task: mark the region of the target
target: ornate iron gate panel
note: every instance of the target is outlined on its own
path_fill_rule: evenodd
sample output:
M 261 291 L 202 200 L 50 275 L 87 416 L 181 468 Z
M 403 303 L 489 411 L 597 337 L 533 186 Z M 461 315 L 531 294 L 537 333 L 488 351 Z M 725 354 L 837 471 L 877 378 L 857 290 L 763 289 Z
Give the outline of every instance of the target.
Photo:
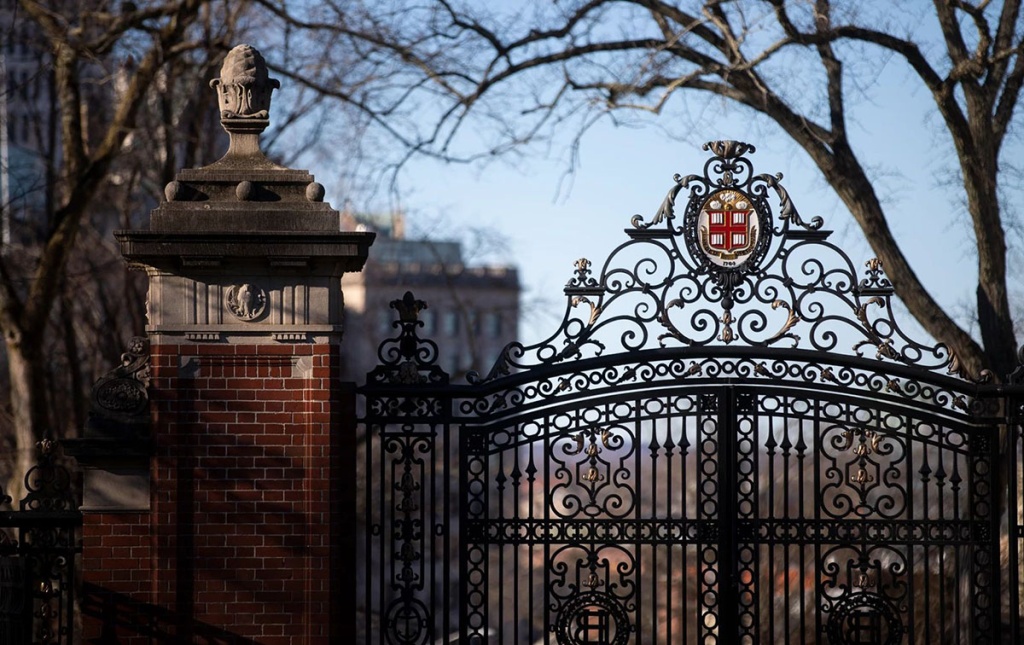
M 74 601 L 76 557 L 81 550 L 78 534 L 82 524 L 82 516 L 74 499 L 69 471 L 57 461 L 57 445 L 50 440 L 40 442 L 41 454 L 38 464 L 28 471 L 24 481 L 26 495 L 18 502 L 18 510 L 4 511 L 2 507 L 14 501 L 0 489 L 0 643 L 15 645 L 69 645 L 74 642 Z
M 564 322 L 549 339 L 532 346 L 509 344 L 489 374 L 455 386 L 437 365 L 437 345 L 418 336 L 422 303 L 410 294 L 394 302 L 398 335 L 380 346 L 381 363 L 364 386 L 361 511 L 361 642 L 412 645 L 440 643 L 577 644 L 930 643 L 997 643 L 1019 633 L 1021 514 L 1014 510 L 1007 528 L 999 512 L 1008 479 L 1010 509 L 1017 509 L 1021 471 L 1002 477 L 1007 448 L 1020 460 L 1020 424 L 1007 422 L 1002 389 L 960 373 L 957 358 L 944 347 L 918 343 L 902 332 L 892 312 L 892 289 L 877 260 L 868 261 L 862 275 L 820 228 L 820 219 L 803 222 L 777 176 L 753 174 L 746 143 L 715 142 L 703 175 L 679 176 L 651 222 L 634 217 L 625 241 L 594 275 L 590 261 L 580 259 L 568 284 Z M 686 188 L 689 197 L 681 215 L 675 214 L 677 196 Z M 779 214 L 773 218 L 770 194 L 778 198 Z
M 995 463 L 993 428 L 833 392 L 781 391 L 775 388 L 697 383 L 687 387 L 645 388 L 632 393 L 601 392 L 589 400 L 489 426 L 461 428 L 464 579 L 469 581 L 465 614 L 470 636 L 482 636 L 485 625 L 506 625 L 505 616 L 526 616 L 502 642 L 660 642 L 823 643 L 984 642 L 998 594 L 994 587 L 997 525 L 993 516 L 990 475 Z M 976 582 L 967 588 L 958 583 L 962 574 Z

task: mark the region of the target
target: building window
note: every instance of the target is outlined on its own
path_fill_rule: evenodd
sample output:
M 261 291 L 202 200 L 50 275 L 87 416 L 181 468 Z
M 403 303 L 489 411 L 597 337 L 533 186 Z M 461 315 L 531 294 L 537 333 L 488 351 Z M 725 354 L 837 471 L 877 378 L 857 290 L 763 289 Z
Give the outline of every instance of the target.
M 459 331 L 459 318 L 458 311 L 452 310 L 448 310 L 444 312 L 443 321 L 443 333 L 448 336 L 456 336 Z
M 502 330 L 502 320 L 499 312 L 488 312 L 485 317 L 485 329 L 484 331 L 489 338 L 497 338 L 501 336 Z
M 430 310 L 423 310 L 419 313 L 419 317 L 423 324 L 422 329 L 423 334 L 427 335 L 435 333 L 435 323 L 434 312 Z
M 394 330 L 391 324 L 394 322 L 395 314 L 394 310 L 390 309 L 381 309 L 378 313 L 378 333 L 385 335 L 391 334 Z

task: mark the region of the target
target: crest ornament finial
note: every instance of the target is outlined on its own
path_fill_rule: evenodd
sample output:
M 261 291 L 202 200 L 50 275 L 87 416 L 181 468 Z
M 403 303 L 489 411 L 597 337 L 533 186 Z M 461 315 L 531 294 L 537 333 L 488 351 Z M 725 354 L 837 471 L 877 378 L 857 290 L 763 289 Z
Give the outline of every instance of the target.
M 211 79 L 210 86 L 218 90 L 218 101 L 221 112 L 222 121 L 234 119 L 268 119 L 272 90 L 280 87 L 279 80 L 270 78 L 265 60 L 260 52 L 248 44 L 242 44 L 233 48 L 227 55 L 222 66 L 220 79 Z M 226 123 L 225 128 L 230 130 Z
M 419 318 L 419 312 L 428 308 L 424 301 L 416 299 L 411 291 L 406 291 L 402 299 L 393 300 L 390 304 L 391 308 L 395 309 L 399 314 L 400 322 L 405 323 L 414 323 L 421 325 Z
M 746 154 L 756 152 L 755 146 L 744 142 L 731 140 L 720 140 L 716 141 L 709 141 L 702 146 L 703 150 L 712 152 L 716 156 L 726 159 L 731 159 L 740 157 Z
M 210 80 L 210 86 L 216 90 L 222 125 L 231 138 L 227 157 L 263 156 L 259 149 L 258 136 L 268 127 L 272 90 L 280 87 L 280 81 L 270 78 L 266 61 L 258 50 L 246 43 L 233 48 L 227 55 L 222 66 L 220 78 Z

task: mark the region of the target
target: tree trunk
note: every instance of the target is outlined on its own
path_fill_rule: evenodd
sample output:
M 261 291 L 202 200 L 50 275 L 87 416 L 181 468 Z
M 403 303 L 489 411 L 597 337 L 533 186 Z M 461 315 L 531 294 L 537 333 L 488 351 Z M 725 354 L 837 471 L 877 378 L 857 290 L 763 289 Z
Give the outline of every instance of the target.
M 46 413 L 44 393 L 44 371 L 41 364 L 42 353 L 36 349 L 26 350 L 30 343 L 18 342 L 24 337 L 15 334 L 13 340 L 9 334 L 7 341 L 7 353 L 11 394 L 10 399 L 16 449 L 16 455 L 13 472 L 7 485 L 7 492 L 14 500 L 15 509 L 18 502 L 25 494 L 24 477 L 36 460 L 36 443 L 43 435 L 46 425 Z

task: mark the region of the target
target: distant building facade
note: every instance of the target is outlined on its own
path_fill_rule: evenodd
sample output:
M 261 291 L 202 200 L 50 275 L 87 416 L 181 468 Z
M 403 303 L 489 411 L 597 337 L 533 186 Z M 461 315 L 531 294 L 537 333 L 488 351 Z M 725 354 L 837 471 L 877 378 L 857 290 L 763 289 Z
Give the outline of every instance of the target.
M 405 238 L 403 216 L 397 215 L 388 222 L 375 222 L 347 214 L 346 226 L 353 230 L 376 230 L 377 236 L 363 271 L 357 274 L 346 274 L 342 281 L 345 298 L 345 340 L 342 346 L 344 379 L 363 383 L 366 374 L 378 364 L 377 348 L 382 340 L 396 336 L 399 330 L 391 325 L 397 318 L 397 311 L 389 306 L 391 302 L 402 297 L 407 289 L 429 306 L 419 314 L 424 325 L 419 334 L 436 341 L 439 351 L 438 364 L 455 379 L 463 378 L 470 370 L 486 374 L 506 344 L 518 338 L 520 287 L 518 272 L 515 266 L 467 263 L 460 242 Z
M 47 160 L 57 138 L 55 112 L 56 106 L 53 88 L 52 69 L 45 43 L 35 24 L 25 18 L 16 2 L 0 0 L 0 224 L 3 245 L 11 243 L 11 228 L 14 222 L 33 221 L 33 214 L 46 210 L 48 169 L 52 170 L 52 160 Z

